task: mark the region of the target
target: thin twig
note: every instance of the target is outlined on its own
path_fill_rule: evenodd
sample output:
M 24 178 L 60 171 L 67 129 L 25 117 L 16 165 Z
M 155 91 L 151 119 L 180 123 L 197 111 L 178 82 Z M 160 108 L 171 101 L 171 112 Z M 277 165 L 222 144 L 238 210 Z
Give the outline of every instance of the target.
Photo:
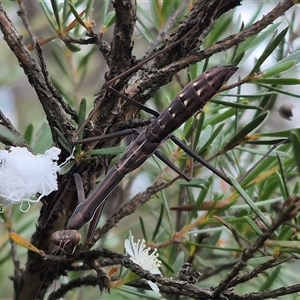
M 180 16 L 184 11 L 188 5 L 189 4 L 189 0 L 184 0 L 174 13 L 172 14 L 165 24 L 160 32 L 157 36 L 154 42 L 151 43 L 146 51 L 144 56 L 147 56 L 155 50 L 158 46 L 166 37 L 170 32 L 174 26 L 177 21 L 178 16 Z
M 52 131 L 53 137 L 57 136 L 55 129 L 56 128 L 69 140 L 73 134 L 73 126 L 67 117 L 65 112 L 58 100 L 54 97 L 51 89 L 49 89 L 49 83 L 43 72 L 36 61 L 31 55 L 24 43 L 23 38 L 17 31 L 14 25 L 8 17 L 0 1 L 0 28 L 4 36 L 4 39 L 18 60 L 25 73 L 36 92 L 46 114 L 50 127 Z
M 143 192 L 138 194 L 133 198 L 132 198 L 130 202 L 126 203 L 120 208 L 118 212 L 108 219 L 103 227 L 96 230 L 94 236 L 93 240 L 93 244 L 98 241 L 101 237 L 117 224 L 120 220 L 129 215 L 133 213 L 136 209 L 150 200 L 153 195 L 162 190 L 173 184 L 179 177 L 178 175 L 177 177 L 168 182 L 164 182 L 159 179 L 157 180 L 149 187 Z
M 0 142 L 8 146 L 20 146 L 25 147 L 30 151 L 32 152 L 32 150 L 25 140 L 24 138 L 17 130 L 13 125 L 10 120 L 6 117 L 2 111 L 0 109 L 0 129 L 4 129 L 3 130 L 0 136 Z M 7 135 L 3 132 L 7 130 Z
M 232 281 L 239 273 L 243 269 L 247 266 L 247 261 L 254 256 L 255 253 L 262 247 L 264 243 L 276 230 L 276 229 L 286 221 L 291 218 L 292 214 L 297 208 L 299 204 L 299 197 L 295 197 L 292 199 L 288 199 L 285 201 L 286 203 L 293 202 L 283 210 L 265 232 L 258 238 L 254 244 L 244 250 L 239 262 L 232 268 L 232 270 L 226 277 L 217 287 L 213 293 L 214 297 L 218 297 L 220 294 L 226 290 Z

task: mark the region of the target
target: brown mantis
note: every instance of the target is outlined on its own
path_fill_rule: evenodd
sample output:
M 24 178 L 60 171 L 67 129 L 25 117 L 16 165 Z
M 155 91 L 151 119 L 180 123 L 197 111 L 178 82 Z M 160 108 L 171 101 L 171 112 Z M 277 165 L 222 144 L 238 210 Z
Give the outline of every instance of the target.
M 139 167 L 153 154 L 164 159 L 163 155 L 156 149 L 167 139 L 170 138 L 178 145 L 188 152 L 189 154 L 202 163 L 211 168 L 209 164 L 205 163 L 199 156 L 185 146 L 178 142 L 177 138 L 171 137 L 171 133 L 178 128 L 204 106 L 218 91 L 229 78 L 239 69 L 233 65 L 217 66 L 206 71 L 189 84 L 181 91 L 164 112 L 159 115 L 156 114 L 156 119 L 137 136 L 128 147 L 117 163 L 111 169 L 105 178 L 83 202 L 79 203 L 75 210 L 69 219 L 65 230 L 78 230 L 85 224 L 90 221 L 97 210 L 101 211 L 109 195 L 115 188 L 125 175 Z M 59 244 L 60 240 L 65 240 L 67 235 L 63 230 L 60 234 L 54 232 L 53 239 L 54 243 Z M 172 169 L 188 180 L 190 179 L 176 167 L 171 165 Z M 217 171 L 217 174 L 225 181 L 230 184 L 230 182 L 225 175 Z M 72 244 L 71 237 L 69 237 Z M 166 158 L 165 162 L 168 162 Z
M 160 115 L 156 112 L 120 94 L 115 88 L 116 82 L 125 78 L 141 68 L 144 64 L 155 58 L 162 56 L 171 48 L 178 47 L 184 42 L 189 41 L 189 36 L 197 26 L 201 26 L 201 20 L 198 20 L 196 24 L 183 36 L 173 44 L 160 51 L 151 56 L 109 81 L 104 86 L 106 91 L 102 99 L 109 93 L 114 93 L 119 97 L 155 116 L 156 120 L 147 128 L 141 132 L 137 138 L 129 147 L 125 152 L 118 163 L 113 167 L 102 184 L 93 191 L 90 196 L 79 204 L 67 223 L 66 230 L 79 229 L 92 218 L 98 208 L 100 214 L 107 197 L 126 174 L 141 165 L 150 155 L 154 154 L 160 158 L 170 166 L 176 172 L 185 179 L 190 180 L 187 176 L 175 166 L 169 163 L 167 159 L 157 149 L 165 139 L 169 138 L 190 155 L 210 169 L 214 169 L 198 155 L 192 151 L 175 137 L 170 134 L 193 115 L 197 111 L 203 107 L 207 101 L 217 93 L 220 88 L 238 68 L 234 66 L 221 66 L 210 70 L 199 76 L 194 82 L 189 84 L 176 98 L 166 111 Z M 230 184 L 230 182 L 225 175 L 217 171 L 213 171 L 225 181 Z M 59 235 L 56 234 L 53 241 L 58 245 Z M 104 138 L 114 137 L 114 134 L 104 135 Z M 89 117 L 98 109 L 100 104 L 99 103 Z M 86 125 L 89 119 L 83 123 L 82 128 Z M 128 130 L 127 134 L 133 132 L 133 130 Z M 181 117 L 182 111 L 185 111 Z M 91 137 L 88 141 L 92 141 Z M 122 132 L 123 136 L 126 133 Z M 67 236 L 62 233 L 64 237 Z M 65 237 L 63 239 L 65 244 Z

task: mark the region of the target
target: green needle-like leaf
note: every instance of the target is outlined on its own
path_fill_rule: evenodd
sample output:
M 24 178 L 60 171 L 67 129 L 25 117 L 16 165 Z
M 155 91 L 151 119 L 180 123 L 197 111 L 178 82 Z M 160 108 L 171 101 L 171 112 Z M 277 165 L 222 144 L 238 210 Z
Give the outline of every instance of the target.
M 252 105 L 244 104 L 242 102 L 238 103 L 229 102 L 217 100 L 213 100 L 210 102 L 226 106 L 227 107 L 231 107 L 239 109 L 251 109 L 261 111 L 262 109 L 261 107 Z
M 69 4 L 70 8 L 71 11 L 78 23 L 82 25 L 85 29 L 87 29 L 86 26 L 85 22 L 82 19 L 78 13 L 71 0 L 69 0 Z
M 293 67 L 296 63 L 296 61 L 292 60 L 290 61 L 288 61 L 280 63 L 280 62 L 271 67 L 266 70 L 262 71 L 260 75 L 261 76 L 264 78 L 265 78 L 277 75 Z
M 59 32 L 61 29 L 61 23 L 59 13 L 58 4 L 57 6 L 57 1 L 55 0 L 50 0 L 51 4 L 54 14 L 58 28 Z
M 257 77 L 259 78 L 252 78 L 251 81 L 253 83 L 257 82 L 258 83 L 274 85 L 296 85 L 300 84 L 300 79 L 296 78 L 261 78 Z
M 245 216 L 243 217 L 245 221 L 246 221 L 256 234 L 261 235 L 262 233 L 262 231 L 261 230 L 251 218 L 247 216 Z
M 67 152 L 71 153 L 72 151 L 69 144 L 67 140 L 59 130 L 55 127 L 53 128 L 56 134 L 58 140 L 60 144 Z
M 270 226 L 269 222 L 261 211 L 257 206 L 254 201 L 250 198 L 246 192 L 235 179 L 236 178 L 231 177 L 228 179 L 230 179 L 232 183 L 236 190 L 244 200 L 249 206 L 251 209 L 258 217 L 267 227 Z
M 25 131 L 24 136 L 24 138 L 28 144 L 32 144 L 31 143 L 33 136 L 34 129 L 34 125 L 32 123 L 30 124 L 29 124 Z
M 156 236 L 158 233 L 163 219 L 164 207 L 165 206 L 161 205 L 160 213 L 158 218 L 157 221 L 152 237 L 152 241 L 154 241 L 156 237 Z
M 113 11 L 111 12 L 109 12 L 105 17 L 103 22 L 103 26 L 102 27 L 108 28 L 114 24 L 115 22 L 115 12 Z
M 265 112 L 255 118 L 249 123 L 245 126 L 228 142 L 223 148 L 222 152 L 227 152 L 227 151 L 244 142 L 248 139 L 247 138 L 246 136 L 260 125 L 261 125 L 268 115 L 268 112 Z
M 66 43 L 67 48 L 72 52 L 76 53 L 77 52 L 81 51 L 81 48 L 75 45 L 70 43 Z
M 265 291 L 271 289 L 271 288 L 276 281 L 278 276 L 279 276 L 281 270 L 281 266 L 277 266 L 279 267 L 274 268 L 272 272 L 271 271 L 270 276 L 267 276 L 259 290 L 262 292 L 263 291 Z
M 290 135 L 290 139 L 292 146 L 294 156 L 294 160 L 297 168 L 298 173 L 300 176 L 300 140 L 299 136 L 295 131 L 291 131 Z
M 285 175 L 284 165 L 282 161 L 282 160 L 278 154 L 277 153 L 277 158 L 279 166 L 280 173 L 278 173 L 276 172 L 277 177 L 279 186 L 280 187 L 282 196 L 286 199 L 287 199 L 290 194 L 288 190 L 287 179 Z
M 79 110 L 78 117 L 78 129 L 81 128 L 82 125 L 85 120 L 86 116 L 86 109 L 87 103 L 86 98 L 82 98 L 84 99 L 81 99 Z M 78 138 L 78 139 L 82 139 L 83 137 L 83 129 L 82 132 L 79 133 Z
M 276 48 L 284 38 L 289 28 L 290 27 L 287 27 L 279 33 L 276 38 L 271 41 L 257 61 L 253 68 L 252 69 L 249 73 L 249 75 L 251 75 L 258 71 L 260 67 L 267 58 L 273 53 Z
M 146 232 L 145 225 L 143 219 L 144 218 L 139 217 L 140 226 L 143 236 L 143 237 L 147 244 L 148 241 Z
M 118 146 L 120 147 L 104 148 L 100 149 L 96 149 L 89 151 L 85 152 L 84 156 L 93 155 L 99 156 L 110 155 L 123 154 L 127 147 L 123 146 Z
M 7 141 L 13 144 L 18 146 L 23 147 L 27 146 L 25 140 L 21 138 L 21 136 L 16 133 L 13 132 L 5 127 L 1 126 L 0 127 L 0 140 L 5 141 Z

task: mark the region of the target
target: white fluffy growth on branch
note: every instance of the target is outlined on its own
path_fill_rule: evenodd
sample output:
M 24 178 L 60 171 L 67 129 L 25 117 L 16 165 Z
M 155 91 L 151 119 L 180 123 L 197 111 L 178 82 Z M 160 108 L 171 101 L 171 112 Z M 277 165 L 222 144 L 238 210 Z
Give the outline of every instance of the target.
M 25 148 L 17 147 L 12 147 L 8 150 L 0 150 L 0 206 L 5 207 L 25 201 L 32 202 L 36 202 L 53 191 L 57 189 L 57 172 L 59 171 L 59 167 L 57 164 L 58 156 L 60 153 L 60 149 L 53 147 L 45 152 L 45 154 L 40 154 L 34 155 Z

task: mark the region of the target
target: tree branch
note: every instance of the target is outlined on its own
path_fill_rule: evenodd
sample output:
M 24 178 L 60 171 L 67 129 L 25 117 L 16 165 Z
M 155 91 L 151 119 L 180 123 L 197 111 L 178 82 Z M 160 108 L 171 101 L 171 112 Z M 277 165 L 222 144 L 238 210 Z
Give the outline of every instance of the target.
M 55 96 L 53 93 L 54 88 L 51 84 L 52 89 L 49 89 L 50 83 L 45 76 L 35 60 L 31 55 L 24 43 L 22 36 L 19 35 L 13 24 L 8 17 L 0 1 L 0 28 L 4 36 L 4 39 L 17 58 L 27 77 L 30 83 L 35 90 L 44 110 L 51 129 L 53 138 L 58 142 L 56 133 L 53 128 L 57 128 L 69 141 L 71 139 L 74 129 L 67 117 L 65 112 L 57 98 L 60 97 L 57 91 Z

